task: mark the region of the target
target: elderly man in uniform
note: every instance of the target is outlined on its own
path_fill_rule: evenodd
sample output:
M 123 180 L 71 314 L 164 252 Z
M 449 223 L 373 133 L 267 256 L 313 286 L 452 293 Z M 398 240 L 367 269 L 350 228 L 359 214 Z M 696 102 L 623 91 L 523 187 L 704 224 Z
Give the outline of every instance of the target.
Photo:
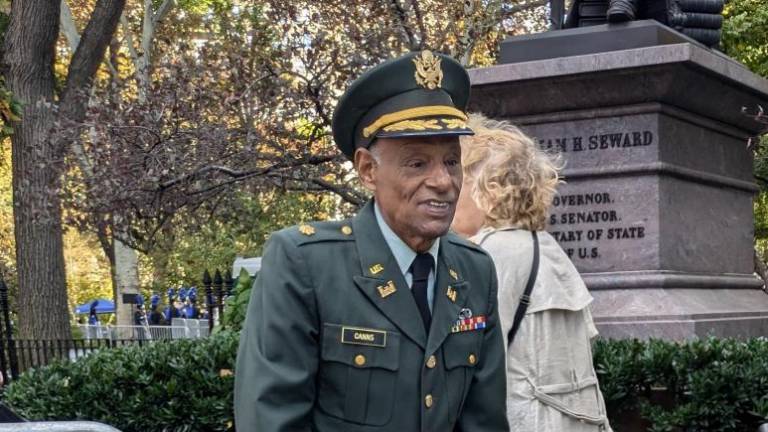
M 462 183 L 459 135 L 473 133 L 466 125 L 465 109 L 470 87 L 467 72 L 451 58 L 423 50 L 375 66 L 356 80 L 342 97 L 334 113 L 333 130 L 336 145 L 354 163 L 362 182 L 375 197 L 351 220 L 304 224 L 272 234 L 263 257 L 262 269 L 253 289 L 238 354 L 235 387 L 236 430 L 244 432 L 343 432 L 351 431 L 444 432 L 448 431 L 485 432 L 506 431 L 504 349 L 497 313 L 497 283 L 492 261 L 480 248 L 448 232 Z

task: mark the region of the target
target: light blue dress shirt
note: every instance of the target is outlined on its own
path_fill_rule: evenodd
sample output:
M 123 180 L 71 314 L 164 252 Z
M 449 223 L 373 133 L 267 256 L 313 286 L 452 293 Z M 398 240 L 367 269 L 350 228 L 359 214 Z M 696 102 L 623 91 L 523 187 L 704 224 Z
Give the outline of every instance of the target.
M 412 275 L 409 269 L 413 261 L 417 255 L 388 225 L 384 219 L 379 208 L 378 204 L 374 202 L 374 210 L 377 222 L 382 234 L 394 257 L 410 289 L 412 282 Z M 439 239 L 438 237 L 427 252 L 431 255 L 434 261 L 434 265 L 428 277 L 427 292 L 427 299 L 430 310 L 432 312 L 434 299 L 435 272 L 437 265 L 437 260 L 439 248 Z

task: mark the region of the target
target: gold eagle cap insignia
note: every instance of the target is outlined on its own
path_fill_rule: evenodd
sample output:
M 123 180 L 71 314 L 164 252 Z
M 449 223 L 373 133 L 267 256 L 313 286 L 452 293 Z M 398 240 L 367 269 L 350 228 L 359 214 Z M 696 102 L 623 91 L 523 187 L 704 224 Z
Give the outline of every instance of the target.
M 427 89 L 432 90 L 441 87 L 441 83 L 443 78 L 443 72 L 441 68 L 441 58 L 428 50 L 423 50 L 418 56 L 413 59 L 415 66 L 415 79 L 417 84 Z

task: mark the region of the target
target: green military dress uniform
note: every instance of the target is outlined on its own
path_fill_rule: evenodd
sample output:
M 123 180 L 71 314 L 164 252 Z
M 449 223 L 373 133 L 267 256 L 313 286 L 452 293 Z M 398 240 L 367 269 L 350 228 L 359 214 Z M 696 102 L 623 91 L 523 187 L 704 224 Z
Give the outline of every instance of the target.
M 262 269 L 252 291 L 236 365 L 235 396 L 236 429 L 240 432 L 451 432 L 507 432 L 504 347 L 498 321 L 496 272 L 489 256 L 477 246 L 450 233 L 441 236 L 435 270 L 431 326 L 426 330 L 410 288 L 382 233 L 371 200 L 354 219 L 298 225 L 272 234 L 262 260 Z M 462 122 L 463 110 L 470 86 L 464 70 L 452 60 L 429 53 L 415 53 L 387 63 L 361 77 L 341 100 L 335 119 L 346 112 L 353 120 L 348 123 L 333 121 L 337 144 L 350 158 L 356 146 L 367 145 L 378 136 L 471 133 Z M 432 63 L 433 69 L 422 75 L 432 80 L 414 84 L 425 68 L 417 62 Z M 392 71 L 409 76 L 391 82 Z M 429 82 L 442 84 L 429 89 Z M 436 57 L 439 70 L 433 70 Z
M 354 220 L 318 223 L 285 229 L 272 235 L 263 258 L 261 272 L 254 287 L 238 355 L 236 389 L 237 430 L 249 432 L 317 431 L 326 432 L 359 431 L 506 431 L 504 352 L 497 312 L 495 271 L 489 256 L 477 246 L 450 233 L 440 239 L 432 322 L 428 336 L 408 286 L 383 237 L 370 202 Z M 486 328 L 452 333 L 463 308 L 485 318 Z

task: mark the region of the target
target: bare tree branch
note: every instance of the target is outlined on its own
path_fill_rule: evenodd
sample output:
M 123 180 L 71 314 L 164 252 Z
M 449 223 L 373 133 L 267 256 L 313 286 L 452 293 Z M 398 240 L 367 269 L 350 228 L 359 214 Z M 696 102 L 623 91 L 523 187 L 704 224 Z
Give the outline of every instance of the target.
M 400 4 L 398 0 L 391 0 L 391 7 L 395 14 L 399 22 L 401 27 L 405 34 L 408 40 L 408 44 L 410 51 L 416 51 L 419 49 L 419 45 L 416 41 L 412 30 L 408 22 L 408 17 L 406 12 Z
M 165 17 L 170 11 L 174 5 L 174 0 L 164 0 L 163 2 L 155 13 L 152 19 L 152 25 L 155 29 L 158 25 Z
M 416 50 L 426 46 L 464 54 L 466 59 L 493 60 L 493 42 L 505 34 L 504 16 L 536 6 L 540 0 L 529 0 L 523 5 L 501 0 L 470 1 L 474 6 L 468 11 L 462 2 L 421 3 L 417 0 L 361 0 L 352 5 L 342 0 L 301 3 L 308 19 L 297 19 L 295 3 L 278 0 L 266 0 L 269 7 L 252 14 L 243 13 L 226 17 L 237 27 L 228 22 L 213 25 L 206 33 L 207 40 L 202 45 L 172 42 L 145 46 L 146 35 L 155 32 L 165 37 L 166 26 L 184 19 L 181 15 L 161 20 L 174 6 L 171 0 L 138 1 L 142 21 L 130 24 L 128 15 L 121 18 L 128 55 L 136 68 L 136 80 L 143 94 L 137 95 L 132 82 L 117 83 L 118 90 L 101 89 L 101 102 L 90 110 L 88 119 L 78 126 L 91 126 L 95 133 L 86 135 L 86 151 L 94 163 L 93 181 L 77 185 L 95 198 L 74 204 L 79 214 L 89 214 L 89 225 L 111 213 L 122 218 L 116 229 L 130 244 L 141 243 L 144 251 L 160 226 L 178 214 L 191 214 L 223 196 L 233 197 L 240 187 L 256 193 L 299 192 L 337 195 L 347 208 L 361 205 L 367 197 L 353 181 L 352 168 L 334 148 L 328 132 L 334 105 L 348 83 L 368 67 L 407 49 Z M 108 103 L 110 92 L 119 92 L 124 98 Z M 443 28 L 445 22 L 461 23 L 453 28 Z M 84 195 L 77 189 L 74 200 Z
M 74 52 L 79 44 L 80 37 L 76 27 L 72 13 L 66 0 L 61 1 L 60 20 L 61 30 L 65 36 L 72 52 Z
M 76 50 L 80 41 L 80 37 L 71 11 L 66 0 L 62 0 L 61 4 L 60 23 L 62 32 L 67 40 L 70 49 L 73 54 Z M 112 63 L 106 62 L 107 66 L 113 75 L 117 75 L 117 72 Z
M 338 185 L 333 184 L 322 179 L 317 178 L 312 180 L 312 182 L 322 187 L 323 189 L 331 191 L 335 193 L 339 196 L 345 201 L 356 206 L 360 207 L 365 203 L 366 199 L 365 198 L 353 193 L 350 189 L 343 189 Z
M 60 99 L 60 115 L 72 121 L 79 122 L 84 118 L 87 99 L 89 95 L 93 77 L 102 61 L 125 5 L 125 0 L 98 0 L 70 63 L 66 83 Z
M 133 32 L 124 14 L 120 18 L 120 22 L 123 29 L 124 36 L 124 40 L 129 52 L 130 57 L 134 66 L 134 68 L 138 69 L 138 53 L 134 44 Z
M 419 5 L 418 0 L 411 0 L 411 5 L 414 11 L 415 16 L 417 24 L 419 28 L 420 35 L 419 40 L 419 45 L 418 49 L 423 49 L 425 45 L 427 38 L 427 33 L 424 21 L 424 18 Z
M 529 10 L 549 4 L 549 0 L 534 0 L 521 4 L 517 4 L 505 10 L 504 9 L 503 18 L 507 18 L 517 13 L 524 11 Z

